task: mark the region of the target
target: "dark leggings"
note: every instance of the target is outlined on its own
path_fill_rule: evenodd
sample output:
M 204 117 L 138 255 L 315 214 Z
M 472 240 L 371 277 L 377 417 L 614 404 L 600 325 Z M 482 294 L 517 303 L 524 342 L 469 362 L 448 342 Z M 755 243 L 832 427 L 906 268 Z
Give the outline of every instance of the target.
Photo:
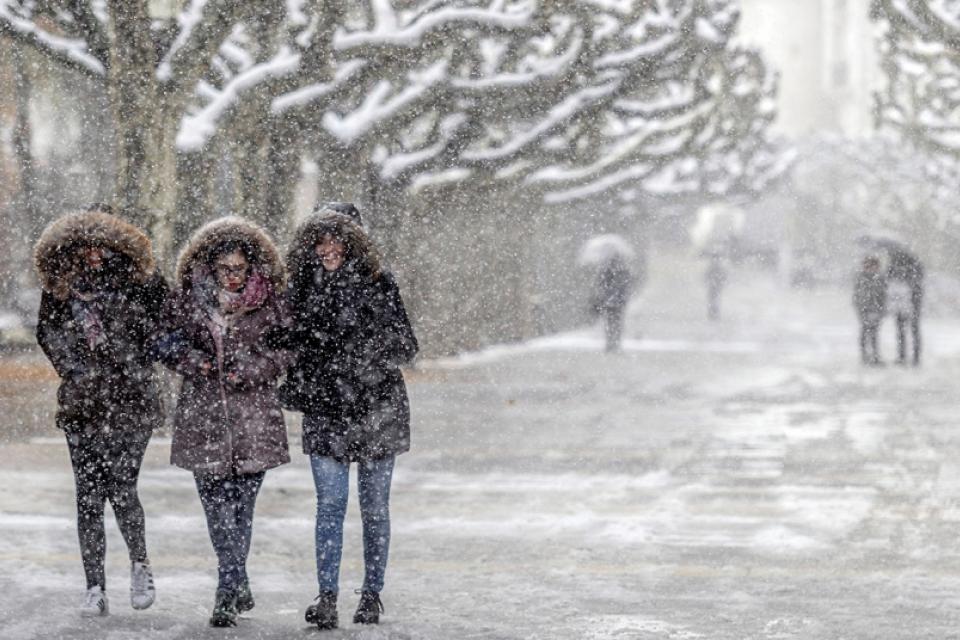
M 861 360 L 866 364 L 877 364 L 880 360 L 880 356 L 878 344 L 879 322 L 875 320 L 867 320 L 861 319 L 860 340 Z
M 624 322 L 625 307 L 621 306 L 605 308 L 602 312 L 605 338 L 605 347 L 606 351 L 617 351 L 620 347 Z
M 919 364 L 921 348 L 919 321 L 919 316 L 916 313 L 912 314 L 899 314 L 895 315 L 898 357 L 899 362 L 905 363 L 907 359 L 907 327 L 909 326 L 912 339 L 912 363 L 915 365 Z
M 237 474 L 225 477 L 201 474 L 195 474 L 196 485 L 206 518 L 210 538 L 218 559 L 218 590 L 236 591 L 247 579 L 246 564 L 251 542 L 255 503 L 265 472 L 248 474 Z
M 147 559 L 144 512 L 137 493 L 137 482 L 141 464 L 151 433 L 114 433 L 107 434 L 67 434 L 67 439 L 76 485 L 77 519 L 80 548 L 88 588 L 98 586 L 106 588 L 105 568 L 106 539 L 104 521 L 104 504 L 109 500 L 122 535 L 127 545 L 131 562 L 142 562 Z

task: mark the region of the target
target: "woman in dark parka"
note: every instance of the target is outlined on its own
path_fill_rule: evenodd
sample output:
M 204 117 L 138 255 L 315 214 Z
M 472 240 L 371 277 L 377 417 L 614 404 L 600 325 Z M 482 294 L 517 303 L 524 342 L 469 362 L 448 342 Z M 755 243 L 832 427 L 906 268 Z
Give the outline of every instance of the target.
M 146 549 L 144 512 L 137 493 L 138 473 L 152 432 L 163 420 L 150 351 L 168 285 L 156 271 L 149 239 L 141 230 L 113 215 L 106 205 L 93 205 L 87 211 L 63 217 L 47 226 L 34 248 L 34 259 L 43 289 L 36 338 L 60 377 L 56 425 L 65 432 L 76 483 L 78 532 L 88 591 L 80 611 L 82 616 L 100 616 L 109 614 L 104 565 L 105 553 L 104 504 L 109 500 L 128 549 L 131 562 L 131 605 L 136 609 L 147 609 L 154 601 L 155 591 Z
M 383 607 L 379 595 L 383 587 L 390 538 L 389 495 L 395 456 L 407 451 L 410 445 L 409 405 L 405 385 L 399 366 L 410 362 L 419 350 L 394 277 L 380 265 L 377 253 L 360 224 L 359 213 L 352 205 L 337 203 L 319 211 L 298 227 L 288 255 L 290 282 L 286 300 L 293 324 L 285 343 L 294 350 L 295 360 L 283 389 L 287 407 L 303 411 L 303 451 L 310 456 L 317 493 L 316 555 L 320 596 L 306 611 L 306 620 L 323 628 L 335 628 L 338 623 L 336 606 L 350 463 L 357 463 L 365 565 L 365 577 L 354 623 L 377 623 Z
M 266 471 L 289 461 L 285 424 L 276 391 L 276 382 L 287 364 L 283 354 L 270 348 L 266 337 L 284 323 L 279 291 L 283 284 L 283 264 L 273 242 L 264 230 L 240 218 L 230 217 L 213 221 L 198 230 L 181 253 L 177 267 L 177 287 L 168 300 L 163 317 L 164 334 L 158 346 L 163 362 L 183 377 L 175 413 L 171 463 L 193 472 L 218 562 L 218 583 L 211 626 L 235 626 L 237 614 L 254 607 L 246 570 L 256 498 Z

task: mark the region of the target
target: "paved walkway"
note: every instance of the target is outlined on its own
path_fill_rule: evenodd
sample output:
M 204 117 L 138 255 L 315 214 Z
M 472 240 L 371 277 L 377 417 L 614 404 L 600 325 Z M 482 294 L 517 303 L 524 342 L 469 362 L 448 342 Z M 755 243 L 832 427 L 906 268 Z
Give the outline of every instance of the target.
M 141 484 L 159 596 L 152 610 L 134 613 L 126 603 L 127 565 L 116 526 L 108 524 L 108 577 L 113 613 L 107 620 L 80 620 L 74 611 L 83 587 L 73 520 L 72 483 L 65 446 L 52 428 L 38 436 L 30 404 L 0 395 L 0 409 L 12 423 L 0 456 L 0 637 L 83 639 L 295 638 L 299 637 L 421 639 L 861 639 L 948 638 L 960 635 L 960 426 L 957 419 L 960 336 L 952 319 L 927 320 L 928 353 L 923 369 L 863 369 L 857 365 L 853 320 L 845 291 L 783 292 L 766 273 L 737 273 L 724 300 L 724 321 L 714 326 L 702 320 L 704 305 L 698 265 L 680 261 L 659 265 L 646 292 L 632 307 L 624 353 L 606 356 L 595 328 L 423 365 L 409 376 L 414 418 L 414 451 L 399 459 L 393 495 L 393 542 L 383 625 L 320 634 L 302 622 L 302 611 L 315 594 L 312 536 L 314 497 L 306 461 L 298 453 L 292 465 L 269 473 L 258 506 L 250 569 L 257 605 L 235 630 L 209 630 L 205 625 L 214 593 L 214 561 L 190 475 L 167 465 L 168 442 L 158 437 L 150 446 Z M 341 588 L 341 621 L 349 622 L 361 576 L 359 517 L 351 497 Z M 22 387 L 51 393 L 42 378 Z M 28 358 L 12 364 L 32 372 Z

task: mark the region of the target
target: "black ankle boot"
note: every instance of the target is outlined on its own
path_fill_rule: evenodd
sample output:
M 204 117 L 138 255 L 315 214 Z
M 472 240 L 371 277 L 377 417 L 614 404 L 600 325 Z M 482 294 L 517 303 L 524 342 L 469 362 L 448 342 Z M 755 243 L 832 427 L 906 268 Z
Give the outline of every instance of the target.
M 384 608 L 378 592 L 369 591 L 362 591 L 358 607 L 353 619 L 354 624 L 378 624 L 380 613 L 384 613 Z
M 248 580 L 244 580 L 241 584 L 236 593 L 236 608 L 239 614 L 253 609 L 255 605 L 254 597 L 250 588 Z
M 216 593 L 214 607 L 209 623 L 211 627 L 234 627 L 237 623 L 236 594 L 234 591 L 218 589 Z
M 315 604 L 311 604 L 305 611 L 305 619 L 307 623 L 317 625 L 319 629 L 324 630 L 334 629 L 338 627 L 337 598 L 337 594 L 329 591 L 324 591 L 319 594 L 315 600 Z

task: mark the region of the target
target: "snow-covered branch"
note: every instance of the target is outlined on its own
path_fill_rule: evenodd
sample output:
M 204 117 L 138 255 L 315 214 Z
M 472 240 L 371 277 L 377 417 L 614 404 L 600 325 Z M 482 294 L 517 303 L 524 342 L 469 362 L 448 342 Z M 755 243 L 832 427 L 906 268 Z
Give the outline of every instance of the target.
M 881 62 L 887 81 L 886 87 L 876 94 L 876 112 L 880 125 L 897 131 L 907 139 L 934 152 L 960 157 L 960 124 L 955 116 L 960 110 L 960 3 L 955 0 L 875 0 L 873 14 L 883 27 L 883 34 L 880 42 Z
M 396 47 L 412 48 L 420 45 L 425 36 L 454 25 L 460 28 L 469 27 L 481 32 L 509 31 L 529 26 L 533 13 L 528 10 L 499 11 L 490 9 L 450 7 L 438 9 L 422 14 L 406 24 L 392 6 L 390 0 L 370 0 L 375 25 L 368 30 L 349 31 L 342 29 L 337 31 L 334 40 L 335 47 L 341 51 L 363 48 Z
M 11 0 L 0 0 L 0 37 L 8 37 L 33 48 L 61 66 L 73 69 L 93 78 L 102 78 L 106 73 L 106 62 L 92 53 L 86 40 L 79 38 L 68 38 L 50 33 L 38 26 L 29 10 L 22 7 L 22 3 Z
M 284 48 L 271 60 L 254 66 L 233 78 L 211 102 L 197 112 L 184 117 L 176 141 L 177 147 L 182 151 L 196 151 L 202 148 L 211 137 L 216 133 L 219 121 L 246 95 L 268 82 L 293 73 L 298 69 L 299 55 L 294 53 L 290 49 Z
M 190 91 L 207 71 L 214 55 L 221 47 L 227 37 L 234 29 L 244 10 L 248 9 L 243 0 L 191 0 L 177 18 L 179 32 L 157 67 L 157 78 L 162 82 L 175 84 L 185 90 Z

